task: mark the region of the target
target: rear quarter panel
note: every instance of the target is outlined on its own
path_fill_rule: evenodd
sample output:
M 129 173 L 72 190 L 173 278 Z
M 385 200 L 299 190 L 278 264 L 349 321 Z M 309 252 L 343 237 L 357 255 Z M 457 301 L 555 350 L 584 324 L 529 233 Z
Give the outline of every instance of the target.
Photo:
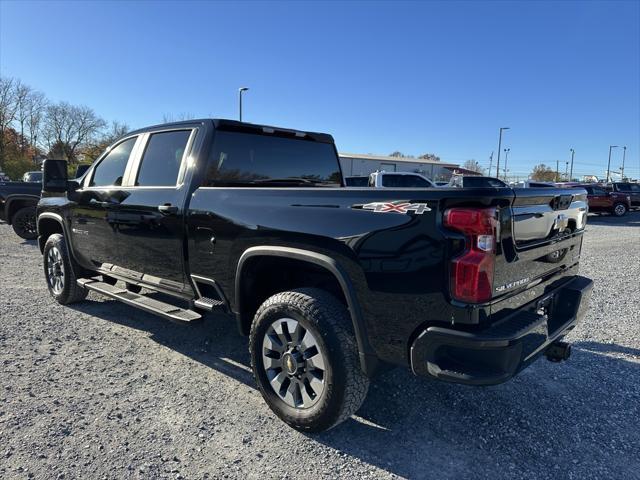
M 190 273 L 215 278 L 235 309 L 234 286 L 236 267 L 243 252 L 253 246 L 274 245 L 300 248 L 326 254 L 337 260 L 349 275 L 354 284 L 372 345 L 382 359 L 406 358 L 407 340 L 421 323 L 453 319 L 454 310 L 446 299 L 448 245 L 441 224 L 442 198 L 448 198 L 448 203 L 469 202 L 470 197 L 486 202 L 510 202 L 513 193 L 507 189 L 490 189 L 491 195 L 482 197 L 457 189 L 410 189 L 324 188 L 198 188 L 191 197 L 187 216 L 188 260 Z M 391 213 L 383 214 L 360 208 L 363 204 L 401 200 L 416 203 L 428 203 L 430 210 L 420 215 Z M 215 247 L 210 241 L 215 236 Z

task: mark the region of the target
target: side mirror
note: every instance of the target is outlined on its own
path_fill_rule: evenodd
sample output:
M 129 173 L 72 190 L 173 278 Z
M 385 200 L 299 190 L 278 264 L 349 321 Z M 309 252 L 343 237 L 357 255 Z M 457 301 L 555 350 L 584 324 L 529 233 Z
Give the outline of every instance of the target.
M 68 190 L 67 163 L 65 160 L 56 160 L 48 159 L 43 162 L 43 172 L 42 189 L 43 193 L 66 193 Z

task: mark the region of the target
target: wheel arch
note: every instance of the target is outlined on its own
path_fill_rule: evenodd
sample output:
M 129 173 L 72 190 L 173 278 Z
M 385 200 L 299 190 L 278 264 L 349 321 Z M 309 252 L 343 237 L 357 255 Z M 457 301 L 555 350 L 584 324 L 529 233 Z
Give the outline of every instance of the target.
M 10 195 L 6 198 L 4 206 L 4 213 L 6 221 L 10 226 L 12 223 L 12 219 L 16 212 L 20 209 L 24 207 L 32 206 L 35 208 L 41 197 L 35 195 L 21 194 L 13 194 L 15 195 Z
M 360 307 L 354 286 L 344 268 L 333 258 L 318 252 L 289 247 L 275 246 L 256 246 L 249 248 L 241 255 L 236 268 L 235 285 L 235 304 L 237 312 L 237 319 L 239 331 L 246 335 L 251 324 L 251 309 L 247 309 L 247 293 L 245 287 L 247 267 L 253 261 L 263 258 L 273 257 L 298 261 L 320 268 L 333 277 L 339 286 L 348 310 L 357 342 L 361 368 L 368 376 L 372 376 L 378 368 L 380 361 L 370 345 L 368 338 L 366 325 Z

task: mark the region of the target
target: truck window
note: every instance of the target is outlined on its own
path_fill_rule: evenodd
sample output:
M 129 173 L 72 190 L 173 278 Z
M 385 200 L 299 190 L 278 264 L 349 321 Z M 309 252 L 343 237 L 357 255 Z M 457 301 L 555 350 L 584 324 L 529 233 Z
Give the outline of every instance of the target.
M 125 169 L 131 153 L 137 139 L 137 137 L 132 137 L 116 145 L 100 162 L 94 170 L 90 186 L 102 186 L 121 185 Z
M 206 177 L 203 186 L 254 186 L 262 184 L 274 185 L 268 181 L 281 181 L 287 179 L 302 179 L 311 186 L 318 184 L 339 186 L 341 182 L 338 159 L 332 144 L 292 138 L 234 132 L 216 131 L 214 141 L 214 146 L 210 159 Z
M 175 186 L 182 161 L 192 130 L 179 130 L 152 134 L 149 139 L 143 155 L 135 184 L 137 186 Z

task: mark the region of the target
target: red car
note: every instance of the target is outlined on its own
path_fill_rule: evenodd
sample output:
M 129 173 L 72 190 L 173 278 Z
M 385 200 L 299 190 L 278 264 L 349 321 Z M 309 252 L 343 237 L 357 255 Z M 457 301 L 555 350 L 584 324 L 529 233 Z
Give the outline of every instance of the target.
M 607 191 L 604 187 L 596 185 L 582 185 L 579 187 L 586 189 L 588 194 L 588 203 L 590 212 L 607 212 L 619 217 L 623 216 L 628 212 L 631 207 L 631 200 L 630 195 L 614 191 Z

